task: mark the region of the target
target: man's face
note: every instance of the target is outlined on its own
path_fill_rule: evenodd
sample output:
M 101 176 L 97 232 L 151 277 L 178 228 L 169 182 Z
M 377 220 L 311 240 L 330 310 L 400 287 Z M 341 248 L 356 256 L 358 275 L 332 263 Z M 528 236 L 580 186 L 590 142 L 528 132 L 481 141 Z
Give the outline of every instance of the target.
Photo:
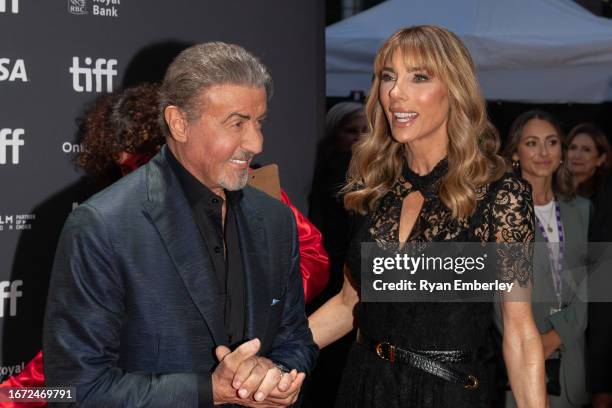
M 266 94 L 265 89 L 249 86 L 227 84 L 225 85 L 216 85 L 202 91 L 198 98 L 197 119 L 187 122 L 185 129 L 185 142 L 176 144 L 176 155 L 186 169 L 213 192 L 222 194 L 222 189 L 233 191 L 241 189 L 245 186 L 248 178 L 248 170 L 251 159 L 262 150 L 263 138 L 261 127 L 267 111 Z

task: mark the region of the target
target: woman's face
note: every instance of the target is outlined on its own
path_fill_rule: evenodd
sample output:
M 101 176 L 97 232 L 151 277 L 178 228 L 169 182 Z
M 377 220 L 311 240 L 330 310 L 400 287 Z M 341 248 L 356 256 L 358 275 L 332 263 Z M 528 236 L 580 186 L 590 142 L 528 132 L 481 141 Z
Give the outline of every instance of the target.
M 562 157 L 562 146 L 560 137 L 552 124 L 544 120 L 535 118 L 528 121 L 523 128 L 517 148 L 512 158 L 515 161 L 519 161 L 521 166 L 522 176 L 527 179 L 532 178 L 550 177 L 556 171 L 560 164 Z
M 350 118 L 346 123 L 341 126 L 338 130 L 336 138 L 337 148 L 342 151 L 350 151 L 353 144 L 359 139 L 360 135 L 367 132 L 368 128 L 366 117 L 364 114 L 359 113 Z
M 406 59 L 401 51 L 395 51 L 385 63 L 380 75 L 379 100 L 388 122 L 392 136 L 398 143 L 411 143 L 415 141 L 433 143 L 447 143 L 447 124 L 449 112 L 449 99 L 447 86 L 421 67 L 407 65 Z
M 606 158 L 605 154 L 599 155 L 595 142 L 590 135 L 584 133 L 580 133 L 573 138 L 568 148 L 568 157 L 570 168 L 574 174 L 586 176 L 584 177 L 589 178 L 594 174 L 598 167 L 602 165 Z

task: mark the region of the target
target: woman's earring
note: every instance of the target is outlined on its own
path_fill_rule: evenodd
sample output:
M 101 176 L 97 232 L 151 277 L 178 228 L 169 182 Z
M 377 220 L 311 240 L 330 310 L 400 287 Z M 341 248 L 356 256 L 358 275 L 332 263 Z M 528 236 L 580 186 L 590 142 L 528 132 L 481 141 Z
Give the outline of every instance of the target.
M 512 166 L 515 171 L 517 171 L 518 170 L 520 166 L 520 162 L 515 160 L 512 161 Z

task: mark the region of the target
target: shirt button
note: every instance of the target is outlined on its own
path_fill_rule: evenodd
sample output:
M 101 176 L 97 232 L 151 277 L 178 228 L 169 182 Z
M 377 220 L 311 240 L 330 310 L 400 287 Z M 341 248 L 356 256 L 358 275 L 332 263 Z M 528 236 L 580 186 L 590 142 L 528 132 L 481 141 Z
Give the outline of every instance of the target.
M 213 204 L 217 204 L 219 203 L 219 199 L 217 198 L 213 198 L 212 201 Z
M 221 253 L 221 249 L 220 246 L 215 246 L 214 248 L 214 252 L 218 254 Z

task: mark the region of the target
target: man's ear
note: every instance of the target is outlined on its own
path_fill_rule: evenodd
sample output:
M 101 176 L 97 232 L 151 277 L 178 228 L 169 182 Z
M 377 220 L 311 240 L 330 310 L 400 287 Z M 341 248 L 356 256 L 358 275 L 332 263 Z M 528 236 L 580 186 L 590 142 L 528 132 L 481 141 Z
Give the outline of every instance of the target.
M 169 129 L 171 138 L 180 143 L 185 143 L 187 140 L 187 119 L 185 114 L 178 107 L 173 105 L 168 105 L 164 110 L 164 117 Z

